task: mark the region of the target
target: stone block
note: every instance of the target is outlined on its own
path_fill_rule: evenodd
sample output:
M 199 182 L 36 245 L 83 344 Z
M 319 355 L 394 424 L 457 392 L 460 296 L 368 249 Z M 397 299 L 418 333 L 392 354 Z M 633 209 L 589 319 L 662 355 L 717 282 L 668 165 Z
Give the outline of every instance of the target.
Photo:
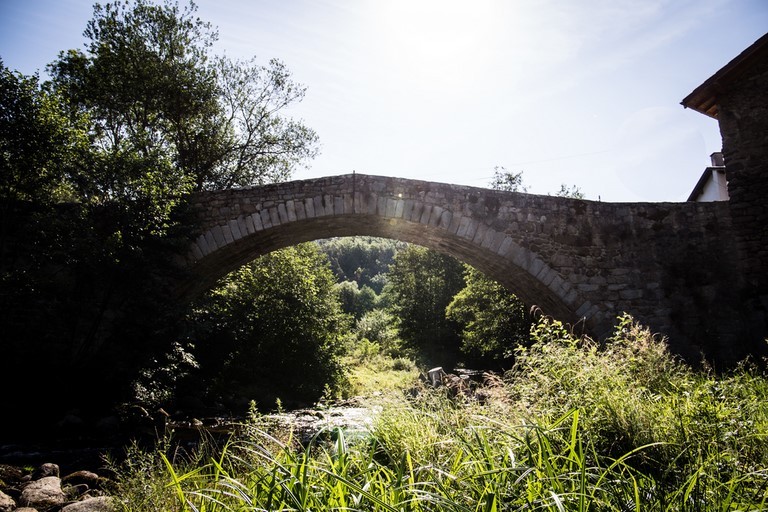
M 285 202 L 285 207 L 287 214 L 288 222 L 294 222 L 298 220 L 296 212 L 295 202 L 293 200 L 289 200 Z
M 223 231 L 221 227 L 218 225 L 213 227 L 211 231 L 216 242 L 217 248 L 221 248 L 227 245 Z
M 308 198 L 310 197 L 304 199 L 304 206 L 306 218 L 311 219 L 316 217 L 314 206 L 314 198 Z
M 396 207 L 396 200 L 392 198 L 387 198 L 385 213 L 386 218 L 390 218 L 395 217 Z
M 260 214 L 261 223 L 262 223 L 264 229 L 269 229 L 273 227 L 270 215 L 268 210 L 264 209 L 259 212 Z
M 376 213 L 376 214 L 382 217 L 386 217 L 387 203 L 387 198 L 384 196 L 380 196 L 377 198 Z
M 414 208 L 415 202 L 413 199 L 405 199 L 403 207 L 402 218 L 405 220 L 411 220 L 412 213 Z
M 403 216 L 405 205 L 405 201 L 402 199 L 397 199 L 396 202 L 395 206 L 394 217 L 399 218 L 403 218 Z
M 344 215 L 344 196 L 333 196 L 333 209 L 334 215 Z
M 442 214 L 444 210 L 442 207 L 433 205 L 429 220 L 429 226 L 434 227 L 438 227 Z
M 221 230 L 226 244 L 230 244 L 234 242 L 234 238 L 230 227 L 228 223 L 227 225 L 225 225 L 221 226 Z
M 452 212 L 449 210 L 443 210 L 440 215 L 440 219 L 438 225 L 438 227 L 445 230 L 449 230 L 451 224 L 452 216 Z
M 253 220 L 252 215 L 249 215 L 245 217 L 245 221 L 246 231 L 248 234 L 253 234 L 257 231 L 256 230 Z
M 280 223 L 283 224 L 287 223 L 290 221 L 287 209 L 285 203 L 279 203 L 277 206 L 277 210 Z
M 205 238 L 202 234 L 196 241 L 196 242 L 192 244 L 192 252 L 194 259 L 198 260 L 203 258 L 209 252 L 205 242 Z M 203 248 L 205 248 L 206 252 L 203 252 Z
M 251 219 L 254 225 L 254 227 L 256 231 L 260 231 L 264 229 L 263 223 L 261 219 L 261 212 L 258 211 L 251 215 Z
M 575 312 L 578 317 L 585 317 L 589 311 L 591 311 L 593 307 L 592 303 L 590 301 L 586 301 L 578 308 L 577 308 Z
M 486 233 L 489 229 L 487 225 L 483 222 L 479 222 L 477 229 L 473 238 L 472 237 L 472 242 L 477 245 L 481 245 Z
M 627 289 L 619 291 L 619 295 L 622 299 L 627 300 L 635 300 L 641 298 L 643 295 L 643 291 L 640 289 Z
M 313 202 L 315 217 L 325 216 L 326 214 L 325 208 L 323 203 L 322 196 L 318 195 L 313 198 Z
M 424 204 L 422 209 L 420 218 L 418 223 L 425 225 L 429 225 L 429 220 L 432 214 L 432 205 L 428 204 Z
M 277 207 L 273 206 L 268 209 L 269 213 L 270 220 L 273 227 L 279 226 L 281 223 L 280 215 L 279 215 Z

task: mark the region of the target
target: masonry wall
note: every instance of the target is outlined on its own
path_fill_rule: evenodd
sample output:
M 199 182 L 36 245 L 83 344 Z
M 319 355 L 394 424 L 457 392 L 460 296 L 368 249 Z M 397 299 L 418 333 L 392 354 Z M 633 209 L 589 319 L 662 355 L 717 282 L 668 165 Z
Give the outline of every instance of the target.
M 735 83 L 729 84 L 727 90 L 719 95 L 718 118 L 723 139 L 723 151 L 727 172 L 730 210 L 739 259 L 739 271 L 741 295 L 738 299 L 744 308 L 749 328 L 745 342 L 757 346 L 764 346 L 763 340 L 768 336 L 768 244 L 768 54 L 764 54 L 762 64 L 753 66 Z

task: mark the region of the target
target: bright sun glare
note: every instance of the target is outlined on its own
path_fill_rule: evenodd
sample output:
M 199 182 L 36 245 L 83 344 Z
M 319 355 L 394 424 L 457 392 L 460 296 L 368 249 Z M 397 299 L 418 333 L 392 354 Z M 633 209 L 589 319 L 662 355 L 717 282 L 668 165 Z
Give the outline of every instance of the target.
M 489 2 L 470 2 L 430 0 L 417 2 L 398 0 L 390 2 L 376 2 L 373 6 L 377 27 L 380 55 L 387 59 L 396 60 L 404 76 L 417 78 L 424 81 L 455 80 L 465 74 L 467 65 L 476 66 L 489 58 L 494 45 L 489 45 L 488 38 L 496 32 L 494 25 L 498 18 L 493 16 L 493 4 Z

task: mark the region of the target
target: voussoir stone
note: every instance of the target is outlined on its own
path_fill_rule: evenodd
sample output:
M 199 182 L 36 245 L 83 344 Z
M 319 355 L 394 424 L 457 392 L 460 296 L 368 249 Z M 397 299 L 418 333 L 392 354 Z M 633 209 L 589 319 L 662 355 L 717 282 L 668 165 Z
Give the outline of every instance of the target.
M 61 482 L 59 478 L 54 476 L 47 476 L 29 483 L 22 492 L 20 499 L 20 505 L 36 508 L 41 511 L 49 510 L 64 504 L 66 497 L 61 487 Z

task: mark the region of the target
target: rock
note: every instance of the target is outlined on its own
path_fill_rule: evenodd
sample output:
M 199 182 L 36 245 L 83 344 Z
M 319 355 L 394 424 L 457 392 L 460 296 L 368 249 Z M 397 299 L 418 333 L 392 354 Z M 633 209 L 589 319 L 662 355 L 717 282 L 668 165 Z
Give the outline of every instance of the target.
M 61 482 L 59 478 L 55 476 L 47 476 L 29 483 L 22 492 L 20 500 L 21 505 L 35 508 L 39 510 L 44 511 L 59 507 L 64 504 L 66 497 L 61 487 Z
M 97 431 L 102 435 L 108 434 L 111 435 L 115 435 L 119 430 L 121 425 L 119 417 L 115 415 L 112 415 L 101 418 L 97 421 L 95 426 Z
M 90 471 L 82 471 L 77 471 L 67 475 L 62 478 L 62 484 L 65 484 L 75 486 L 83 484 L 87 485 L 91 489 L 99 488 L 100 476 Z
M 38 512 L 38 510 L 34 508 L 30 507 L 21 507 L 16 509 L 15 508 L 14 512 Z
M 67 485 L 62 487 L 62 488 L 69 500 L 76 500 L 83 496 L 89 489 L 88 485 L 84 484 L 79 484 L 75 485 Z
M 74 503 L 70 504 L 62 508 L 60 512 L 109 512 L 116 509 L 113 502 L 113 498 L 109 497 L 93 497 Z
M 53 463 L 44 463 L 35 470 L 32 475 L 32 480 L 37 480 L 46 477 L 52 477 L 50 476 L 59 477 L 60 475 L 60 469 L 58 465 Z
M 18 468 L 10 465 L 0 464 L 0 480 L 6 484 L 15 484 L 21 482 L 23 476 L 23 472 Z
M 428 378 L 429 382 L 433 387 L 437 387 L 441 385 L 446 375 L 442 367 L 436 367 L 428 370 Z
M 16 504 L 14 500 L 4 492 L 0 491 L 0 512 L 10 512 L 16 509 Z
M 56 427 L 60 430 L 64 432 L 76 432 L 82 429 L 83 425 L 85 424 L 82 418 L 77 415 L 73 413 L 68 413 L 60 420 L 56 423 Z

